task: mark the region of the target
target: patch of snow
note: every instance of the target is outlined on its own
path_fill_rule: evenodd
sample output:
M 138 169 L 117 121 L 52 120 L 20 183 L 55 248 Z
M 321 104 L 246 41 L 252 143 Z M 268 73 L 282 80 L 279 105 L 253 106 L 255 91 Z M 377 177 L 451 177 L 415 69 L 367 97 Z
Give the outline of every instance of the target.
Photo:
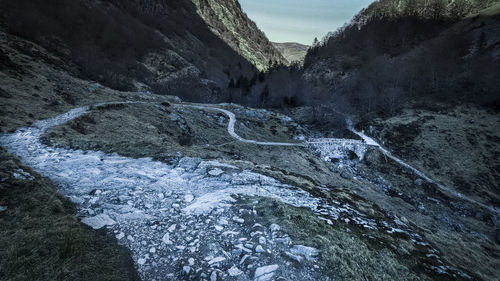
M 271 224 L 271 226 L 269 228 L 272 233 L 279 231 L 281 228 L 279 225 L 275 224 Z
M 259 236 L 259 244 L 266 244 L 267 242 L 265 237 L 261 236 L 260 238 Z
M 188 203 L 192 202 L 194 200 L 194 196 L 191 194 L 189 193 L 184 196 L 184 201 Z
M 171 234 L 167 233 L 162 237 L 162 242 L 168 245 L 172 245 L 173 243 L 170 239 L 170 235 Z
M 235 216 L 231 219 L 234 221 L 238 223 L 242 224 L 244 223 L 244 219 L 236 216 Z
M 177 226 L 178 225 L 174 224 L 172 225 L 168 228 L 168 232 L 170 232 L 170 233 L 174 231 L 175 231 L 175 230 Z
M 217 191 L 213 193 L 209 193 L 202 196 L 198 198 L 190 205 L 184 208 L 184 212 L 190 214 L 198 215 L 210 213 L 214 209 L 218 207 L 227 207 L 231 205 L 224 203 L 231 203 L 236 201 L 231 195 L 231 193 L 226 193 L 231 190 L 226 190 L 224 191 Z
M 261 245 L 257 245 L 256 249 L 255 247 L 255 252 L 258 253 L 262 253 L 266 251 L 264 249 Z
M 94 93 L 95 92 L 100 88 L 103 86 L 99 83 L 94 83 L 90 85 L 89 84 L 88 90 L 90 93 Z
M 304 257 L 302 256 L 296 255 L 289 252 L 285 252 L 285 255 L 294 261 L 296 261 L 298 263 L 302 263 L 304 261 Z

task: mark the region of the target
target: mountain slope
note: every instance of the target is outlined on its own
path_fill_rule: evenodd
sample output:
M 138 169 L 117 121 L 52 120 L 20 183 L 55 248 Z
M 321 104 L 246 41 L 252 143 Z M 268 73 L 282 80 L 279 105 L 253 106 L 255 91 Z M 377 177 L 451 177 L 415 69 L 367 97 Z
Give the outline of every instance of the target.
M 168 1 L 155 0 L 151 1 L 137 0 L 120 1 L 114 0 L 99 1 L 93 0 L 82 0 L 74 1 L 70 4 L 60 0 L 39 1 L 23 0 L 14 2 L 1 0 L 0 20 L 8 32 L 36 42 L 55 52 L 66 61 L 74 64 L 73 70 L 79 71 L 81 75 L 117 89 L 152 91 L 163 94 L 174 94 L 190 100 L 205 101 L 218 101 L 225 100 L 224 92 L 231 78 L 252 77 L 256 74 L 256 67 L 240 54 L 257 53 L 252 61 L 262 69 L 269 59 L 280 60 L 280 56 L 254 24 L 245 17 L 235 2 L 217 3 L 218 10 L 226 9 L 232 12 L 220 17 L 211 17 L 210 24 L 218 28 L 209 28 L 206 21 L 199 16 L 197 7 L 190 0 Z M 226 42 L 213 33 L 221 30 Z M 225 36 L 224 30 L 233 30 L 230 37 Z M 250 38 L 247 42 L 237 38 Z
M 237 0 L 192 0 L 198 8 L 198 12 L 208 25 L 212 31 L 236 51 L 256 66 L 260 70 L 268 69 L 269 61 L 285 62 L 286 61 L 283 57 L 268 40 L 266 36 L 248 16 L 243 12 L 239 3 Z
M 306 55 L 309 48 L 309 46 L 298 43 L 291 42 L 281 43 L 277 43 L 273 42 L 272 44 L 274 45 L 277 50 L 281 52 L 282 55 L 286 58 L 288 62 L 292 63 L 293 62 L 303 62 L 304 59 Z
M 374 16 L 365 9 L 347 26 L 325 39 L 323 44 L 310 50 L 305 61 L 305 78 L 332 91 L 347 98 L 358 112 L 379 112 L 391 114 L 401 105 L 410 100 L 435 99 L 454 102 L 463 101 L 492 106 L 499 103 L 496 93 L 497 83 L 495 77 L 500 71 L 498 62 L 500 49 L 499 38 L 500 14 L 490 15 L 478 14 L 464 18 L 457 19 L 446 17 L 428 19 L 418 16 L 386 17 Z

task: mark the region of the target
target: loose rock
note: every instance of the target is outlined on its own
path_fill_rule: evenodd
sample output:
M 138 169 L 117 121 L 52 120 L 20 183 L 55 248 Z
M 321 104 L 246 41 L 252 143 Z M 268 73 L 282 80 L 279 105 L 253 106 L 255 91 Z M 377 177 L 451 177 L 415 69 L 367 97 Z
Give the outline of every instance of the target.
M 209 175 L 214 176 L 219 176 L 225 172 L 223 170 L 219 168 L 217 168 L 210 170 L 208 173 Z
M 89 217 L 82 219 L 82 223 L 83 223 L 97 230 L 103 228 L 104 226 L 111 225 L 115 224 L 116 222 L 109 217 L 109 216 L 105 214 L 101 214 L 93 217 Z
M 241 275 L 244 272 L 240 270 L 240 269 L 235 266 L 231 267 L 228 271 L 228 274 L 233 277 Z
M 269 266 L 265 266 L 257 268 L 254 275 L 254 281 L 268 281 L 272 279 L 275 274 L 276 270 L 280 267 L 277 265 L 267 265 Z

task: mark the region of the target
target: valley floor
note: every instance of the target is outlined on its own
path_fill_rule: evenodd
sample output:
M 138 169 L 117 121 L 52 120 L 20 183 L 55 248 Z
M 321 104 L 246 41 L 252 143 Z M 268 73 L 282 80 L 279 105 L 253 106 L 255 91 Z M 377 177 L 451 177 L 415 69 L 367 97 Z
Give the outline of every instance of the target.
M 89 271 L 111 273 L 119 280 L 137 278 L 127 263 L 127 247 L 140 277 L 146 280 L 493 280 L 500 275 L 498 193 L 498 115 L 474 108 L 466 109 L 478 125 L 464 125 L 479 137 L 464 136 L 469 142 L 453 140 L 463 131 L 452 114 L 462 116 L 463 109 L 408 113 L 386 120 L 375 120 L 366 126 L 366 133 L 397 157 L 454 192 L 449 192 L 389 158 L 374 145 L 358 149 L 345 143 L 332 144 L 336 157 L 325 157 L 324 149 L 302 144 L 312 134 L 290 117 L 274 112 L 242 107 L 234 104 L 198 105 L 182 103 L 178 98 L 141 93 L 118 92 L 72 76 L 70 71 L 55 68 L 50 53 L 33 44 L 28 54 L 24 42 L 3 36 L 9 56 L 19 67 L 1 68 L 0 115 L 2 157 L 13 160 L 17 154 L 26 167 L 15 160 L 12 168 L 2 160 L 0 218 L 4 222 L 20 218 L 20 224 L 11 223 L 0 248 L 5 249 L 10 238 L 16 246 L 28 241 L 40 241 L 49 244 L 64 237 L 60 252 L 46 253 L 48 263 L 54 270 L 39 277 L 46 280 L 84 279 L 86 273 L 67 266 L 71 262 L 86 264 Z M 32 202 L 39 195 L 24 192 L 27 181 L 31 185 L 45 184 L 50 198 L 59 198 L 60 203 L 47 200 L 47 208 L 65 213 L 79 235 L 67 235 L 60 228 L 35 240 L 23 231 L 30 228 L 32 209 L 15 209 L 16 202 Z M 0 259 L 4 280 L 23 280 L 12 261 Z M 447 148 L 459 142 L 462 164 L 444 171 L 454 154 Z M 31 247 L 4 257 L 38 257 Z M 81 253 L 98 256 L 93 262 L 73 257 Z M 71 205 L 55 192 L 50 184 L 73 203 L 77 215 L 71 214 Z M 450 180 L 447 174 L 463 174 L 461 181 Z M 478 183 L 472 170 L 482 172 Z M 462 193 L 473 200 L 461 199 L 456 193 Z M 29 59 L 38 52 L 44 59 Z M 107 255 L 119 250 L 115 260 Z M 76 276 L 58 274 L 70 271 Z M 467 190 L 467 186 L 484 193 Z M 54 219 L 56 226 L 64 220 Z

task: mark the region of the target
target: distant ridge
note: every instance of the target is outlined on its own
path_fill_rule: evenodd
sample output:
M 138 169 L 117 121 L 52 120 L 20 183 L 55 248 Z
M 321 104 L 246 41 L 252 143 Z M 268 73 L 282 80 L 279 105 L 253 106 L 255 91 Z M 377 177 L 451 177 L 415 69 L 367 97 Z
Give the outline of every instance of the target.
M 281 52 L 281 53 L 289 63 L 295 62 L 299 62 L 301 63 L 303 62 L 308 50 L 310 46 L 294 42 L 288 42 L 280 43 L 272 42 L 272 43 L 277 50 Z

